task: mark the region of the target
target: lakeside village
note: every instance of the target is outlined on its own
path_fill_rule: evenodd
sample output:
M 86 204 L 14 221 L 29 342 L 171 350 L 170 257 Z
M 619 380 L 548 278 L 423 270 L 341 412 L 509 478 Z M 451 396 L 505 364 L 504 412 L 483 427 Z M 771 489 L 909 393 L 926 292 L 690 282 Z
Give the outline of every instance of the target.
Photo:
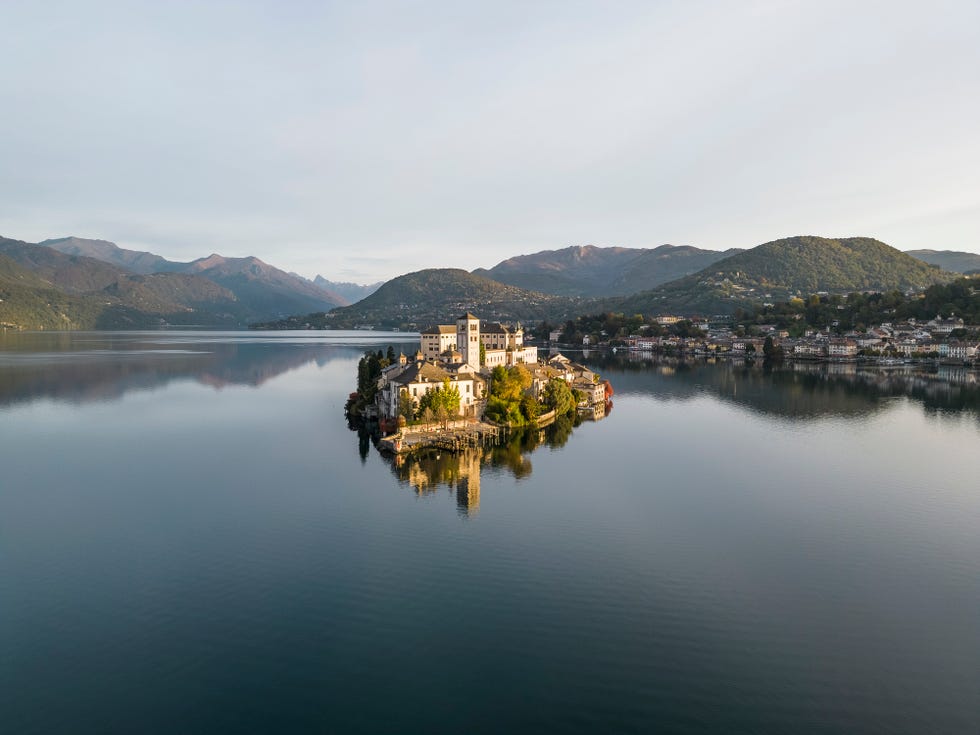
M 600 420 L 611 406 L 612 386 L 595 372 L 559 354 L 540 360 L 535 346 L 525 344 L 523 327 L 483 321 L 467 312 L 450 325 L 437 325 L 421 331 L 419 349 L 414 356 L 396 355 L 390 346 L 387 353 L 367 353 L 358 365 L 358 390 L 350 395 L 345 409 L 350 420 L 376 421 L 381 434 L 378 448 L 400 455 L 431 446 L 451 451 L 500 442 L 513 427 L 542 427 L 569 415 L 577 420 Z
M 837 362 L 865 360 L 886 366 L 921 360 L 937 361 L 944 364 L 974 367 L 980 363 L 980 340 L 967 336 L 978 334 L 980 326 L 965 324 L 963 319 L 956 317 L 919 320 L 912 318 L 898 322 L 884 322 L 860 332 L 850 331 L 843 334 L 833 334 L 830 330 L 806 329 L 801 337 L 792 338 L 788 331 L 773 324 L 752 325 L 752 334 L 739 336 L 728 326 L 712 326 L 706 319 L 669 315 L 659 315 L 654 320 L 658 326 L 668 328 L 682 324 L 687 327 L 685 336 L 676 334 L 654 335 L 633 334 L 621 341 L 623 346 L 632 351 L 671 352 L 715 356 L 780 358 Z M 581 347 L 604 346 L 603 342 L 585 334 L 581 339 Z M 549 333 L 549 341 L 553 344 L 563 341 L 562 329 Z

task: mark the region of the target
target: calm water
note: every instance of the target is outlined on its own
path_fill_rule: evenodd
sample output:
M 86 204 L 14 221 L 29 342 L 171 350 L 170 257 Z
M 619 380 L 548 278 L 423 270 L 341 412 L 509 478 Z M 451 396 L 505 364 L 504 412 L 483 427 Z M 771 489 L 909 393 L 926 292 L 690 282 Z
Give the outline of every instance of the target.
M 225 732 L 426 733 L 656 732 L 689 733 L 974 733 L 980 731 L 980 394 L 975 374 L 863 373 L 852 368 L 767 370 L 725 365 L 650 364 L 584 357 L 616 387 L 615 406 L 606 420 L 520 436 L 492 452 L 393 465 L 345 425 L 342 409 L 364 347 L 388 347 L 399 335 L 298 333 L 157 333 L 0 336 L 0 731 L 14 733 L 221 733 Z

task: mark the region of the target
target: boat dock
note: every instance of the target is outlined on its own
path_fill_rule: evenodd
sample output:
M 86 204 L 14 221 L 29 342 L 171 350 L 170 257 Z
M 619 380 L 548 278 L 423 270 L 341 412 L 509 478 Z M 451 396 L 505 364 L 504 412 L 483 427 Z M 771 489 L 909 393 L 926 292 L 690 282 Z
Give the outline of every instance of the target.
M 447 427 L 431 425 L 406 427 L 395 433 L 381 438 L 378 442 L 378 449 L 400 455 L 427 448 L 436 448 L 452 452 L 458 452 L 467 448 L 496 445 L 502 442 L 507 433 L 508 427 L 472 420 L 456 421 Z

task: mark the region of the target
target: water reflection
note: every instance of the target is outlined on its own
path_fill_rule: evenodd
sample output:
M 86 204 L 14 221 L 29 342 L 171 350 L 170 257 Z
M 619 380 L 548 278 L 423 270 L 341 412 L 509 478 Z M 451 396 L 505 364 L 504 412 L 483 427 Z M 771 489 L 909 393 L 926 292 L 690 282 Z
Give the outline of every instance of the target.
M 581 418 L 563 417 L 544 428 L 523 428 L 514 430 L 498 446 L 470 447 L 456 453 L 434 448 L 419 451 L 406 455 L 386 455 L 386 459 L 401 485 L 410 487 L 418 496 L 432 495 L 443 488 L 455 496 L 457 506 L 461 515 L 472 516 L 479 510 L 482 471 L 503 471 L 518 479 L 529 477 L 533 468 L 530 454 L 541 447 L 560 448 L 566 444 L 575 426 L 581 423 Z M 362 428 L 359 432 L 359 447 L 364 447 L 364 438 L 370 434 Z
M 619 394 L 645 394 L 677 400 L 691 400 L 707 394 L 762 414 L 797 421 L 826 417 L 859 418 L 885 410 L 895 398 L 906 397 L 917 402 L 928 412 L 951 413 L 969 412 L 980 419 L 980 374 L 977 370 L 954 366 L 920 366 L 906 365 L 888 368 L 854 363 L 811 363 L 797 362 L 774 365 L 765 362 L 642 356 L 636 354 L 608 355 L 593 353 L 588 361 L 589 366 L 611 377 Z
M 279 375 L 314 361 L 322 366 L 331 360 L 359 355 L 366 343 L 388 344 L 405 340 L 405 335 L 335 332 L 258 334 L 247 332 L 177 332 L 0 333 L 0 406 L 18 404 L 46 398 L 73 403 L 116 401 L 131 391 L 154 389 L 175 381 L 192 380 L 217 389 L 234 385 L 258 386 Z

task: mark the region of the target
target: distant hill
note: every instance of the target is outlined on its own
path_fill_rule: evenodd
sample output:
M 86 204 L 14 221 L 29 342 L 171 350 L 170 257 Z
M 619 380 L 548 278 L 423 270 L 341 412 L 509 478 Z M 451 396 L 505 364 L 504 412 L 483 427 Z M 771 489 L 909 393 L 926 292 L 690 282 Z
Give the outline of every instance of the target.
M 381 281 L 367 285 L 363 285 L 347 282 L 335 282 L 325 279 L 322 275 L 317 275 L 313 280 L 314 284 L 321 288 L 338 295 L 345 299 L 348 305 L 359 301 L 375 292 L 385 282 Z
M 719 261 L 697 273 L 625 299 L 619 308 L 627 312 L 657 313 L 676 311 L 688 313 L 732 313 L 736 308 L 766 301 L 782 300 L 794 295 L 807 295 L 821 291 L 840 293 L 869 290 L 875 291 L 920 289 L 935 283 L 951 281 L 954 276 L 872 238 L 852 238 L 832 239 L 810 236 L 799 236 L 769 242 Z
M 652 249 L 613 247 L 600 247 L 589 245 L 540 252 L 506 259 L 489 270 L 479 269 L 473 273 L 510 285 L 555 295 L 596 297 L 625 295 L 648 289 L 697 271 L 737 251 L 718 252 L 687 246 L 665 245 Z
M 0 327 L 9 327 L 29 329 L 73 329 L 94 327 L 103 307 L 95 299 L 71 295 L 52 286 L 42 278 L 31 272 L 6 255 L 0 253 Z
M 453 318 L 469 310 L 485 319 L 516 321 L 524 319 L 556 319 L 565 318 L 587 307 L 587 301 L 538 293 L 507 285 L 458 269 L 428 269 L 400 276 L 385 283 L 375 292 L 354 305 L 336 309 L 328 315 L 310 315 L 299 318 L 298 327 L 306 323 L 344 328 L 368 325 L 383 328 L 415 329 Z M 267 326 L 279 327 L 291 325 L 280 324 Z
M 123 249 L 111 242 L 104 240 L 80 238 L 72 236 L 42 241 L 38 244 L 69 255 L 90 257 L 119 267 L 133 273 L 144 274 L 167 272 L 179 269 L 182 264 L 169 261 L 161 256 L 148 252 Z
M 201 275 L 232 291 L 238 300 L 247 306 L 255 318 L 265 318 L 321 310 L 328 310 L 344 303 L 344 298 L 316 286 L 312 282 L 274 267 L 254 257 L 229 258 L 213 254 L 184 265 L 182 272 Z
M 162 323 L 213 326 L 232 326 L 244 324 L 247 312 L 231 292 L 200 276 L 172 273 L 140 275 L 86 256 L 65 254 L 43 246 L 0 237 L 0 256 L 4 259 L 3 284 L 0 294 L 0 320 L 7 325 L 27 329 L 55 329 L 138 328 L 156 326 Z
M 968 252 L 954 251 L 938 251 L 926 249 L 905 251 L 907 254 L 925 262 L 939 267 L 944 270 L 966 274 L 980 272 L 980 254 Z
M 174 305 L 201 315 L 206 323 L 214 321 L 206 312 L 215 311 L 214 317 L 222 323 L 231 323 L 243 326 L 248 322 L 319 310 L 327 310 L 350 303 L 345 297 L 297 275 L 285 272 L 254 257 L 230 258 L 215 254 L 187 263 L 171 261 L 149 252 L 127 250 L 107 241 L 73 237 L 46 240 L 42 247 L 25 243 L 47 266 L 39 262 L 32 269 L 47 268 L 49 280 L 72 293 L 84 293 L 104 288 L 124 275 L 154 276 L 150 280 L 119 283 L 116 288 L 141 304 L 162 307 L 165 303 L 155 300 L 147 290 L 151 290 L 158 296 L 170 291 L 177 300 Z M 188 275 L 208 284 L 194 290 Z M 168 281 L 160 274 L 182 275 L 185 279 Z
M 63 290 L 72 294 L 80 294 L 101 290 L 128 271 L 97 259 L 80 255 L 71 255 L 56 251 L 50 248 L 7 238 L 0 238 L 0 253 L 9 257 L 19 265 L 37 276 L 48 286 Z

